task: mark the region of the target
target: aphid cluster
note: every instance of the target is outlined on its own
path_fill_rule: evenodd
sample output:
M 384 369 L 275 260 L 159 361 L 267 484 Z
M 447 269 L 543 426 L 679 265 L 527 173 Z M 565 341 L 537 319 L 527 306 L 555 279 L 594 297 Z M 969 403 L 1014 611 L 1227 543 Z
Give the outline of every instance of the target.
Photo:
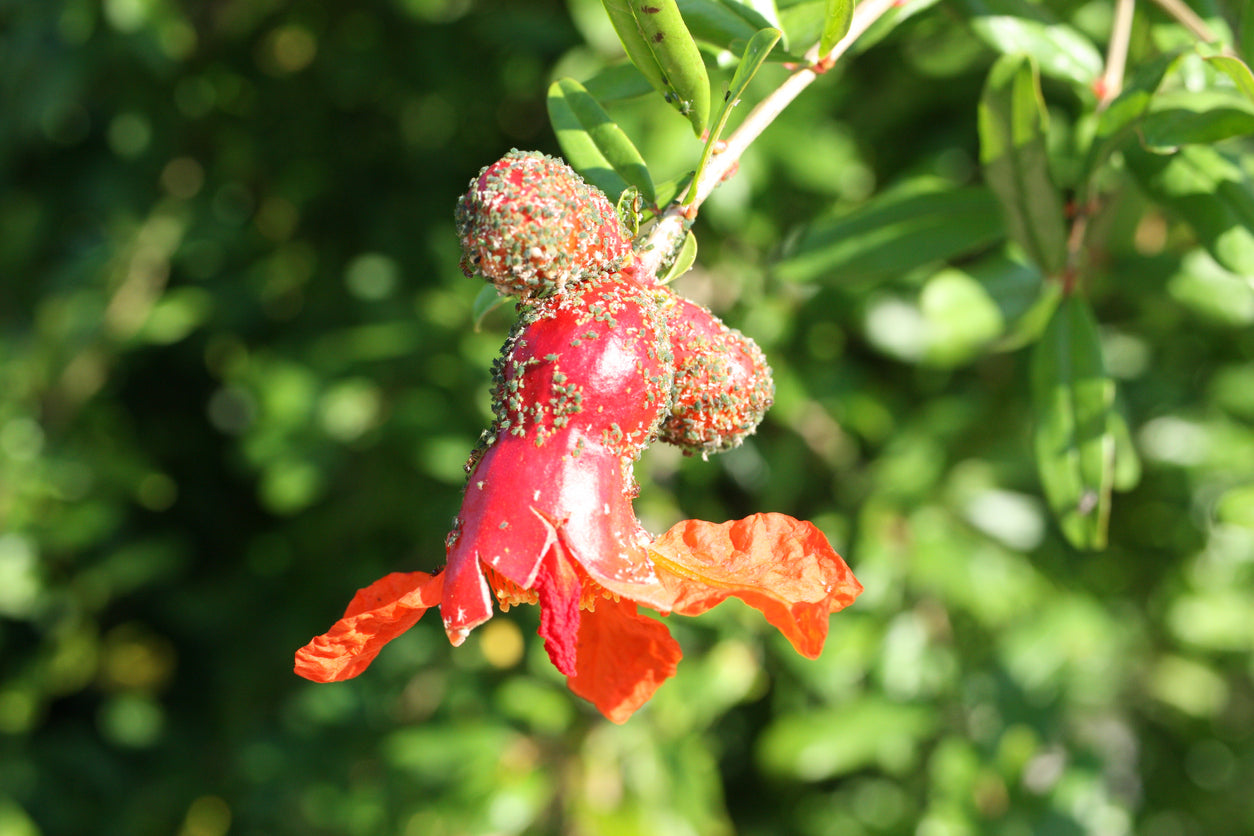
M 514 150 L 479 173 L 457 205 L 457 223 L 463 251 L 462 269 L 469 276 L 481 275 L 503 293 L 521 297 L 521 314 L 494 367 L 494 426 L 483 436 L 487 447 L 505 436 L 527 438 L 537 446 L 579 439 L 569 453 L 577 456 L 591 441 L 610 446 L 628 466 L 655 438 L 681 447 L 685 452 L 706 454 L 731 449 L 753 433 L 773 399 L 771 371 L 754 341 L 724 324 L 708 310 L 663 286 L 633 258 L 630 239 L 609 200 L 561 161 L 541 154 Z

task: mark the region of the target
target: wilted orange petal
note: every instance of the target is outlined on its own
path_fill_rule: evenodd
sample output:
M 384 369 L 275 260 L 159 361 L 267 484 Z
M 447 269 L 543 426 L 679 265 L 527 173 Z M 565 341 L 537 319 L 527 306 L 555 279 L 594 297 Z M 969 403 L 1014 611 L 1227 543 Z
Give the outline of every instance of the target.
M 768 513 L 720 524 L 696 520 L 681 521 L 650 546 L 662 581 L 675 592 L 674 613 L 697 616 L 733 595 L 764 613 L 769 623 L 779 629 L 802 655 L 815 659 L 821 651 L 828 631 L 828 616 L 853 602 L 863 588 L 815 525 L 782 514 Z
M 366 669 L 385 644 L 413 626 L 429 608 L 440 603 L 443 589 L 443 575 L 415 572 L 390 574 L 357 592 L 340 620 L 326 633 L 313 639 L 295 654 L 295 672 L 304 678 L 319 682 L 341 681 L 355 677 Z
M 595 611 L 582 613 L 578 644 L 576 675 L 568 678 L 568 685 L 574 693 L 592 702 L 612 722 L 623 723 L 648 699 L 667 678 L 673 676 L 682 653 L 678 644 L 662 622 L 637 614 L 635 603 L 603 599 L 597 602 Z

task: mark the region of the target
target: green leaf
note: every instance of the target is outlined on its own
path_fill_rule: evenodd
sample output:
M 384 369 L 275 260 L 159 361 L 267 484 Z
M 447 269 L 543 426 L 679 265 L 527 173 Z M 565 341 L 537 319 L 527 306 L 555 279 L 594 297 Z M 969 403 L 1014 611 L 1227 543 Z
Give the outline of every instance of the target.
M 511 297 L 501 295 L 493 285 L 486 285 L 479 291 L 472 305 L 472 321 L 474 330 L 479 331 L 483 321 L 489 313 L 507 302 L 511 301 Z
M 649 82 L 653 88 L 664 95 L 670 95 L 669 84 L 642 32 L 636 21 L 632 8 L 634 0 L 602 0 L 604 8 L 629 60 Z
M 731 80 L 723 107 L 728 111 L 744 93 L 751 81 L 763 64 L 771 51 L 782 36 L 780 29 L 766 28 L 755 33 L 748 42 Z
M 881 697 L 865 697 L 836 707 L 782 715 L 769 725 L 760 738 L 757 757 L 768 772 L 805 781 L 819 781 L 867 769 L 898 772 L 907 770 L 917 757 L 916 747 L 936 728 L 937 716 L 922 706 L 892 701 Z
M 681 276 L 689 270 L 695 262 L 697 251 L 697 240 L 694 234 L 690 231 L 686 234 L 678 251 L 668 265 L 664 263 L 659 271 L 659 281 L 663 284 L 668 284 Z
M 639 70 L 630 62 L 614 64 L 604 68 L 583 82 L 585 89 L 597 101 L 602 104 L 638 98 L 654 92 L 654 88 Z
M 1200 242 L 1217 262 L 1231 272 L 1244 276 L 1254 276 L 1254 185 L 1241 168 L 1209 145 L 1188 145 L 1171 155 L 1156 155 L 1134 147 L 1126 149 L 1124 156 L 1128 169 L 1151 198 L 1170 210 L 1192 229 Z
M 603 4 L 629 58 L 670 104 L 689 120 L 696 135 L 704 133 L 710 110 L 710 89 L 708 76 L 699 48 L 685 24 L 675 0 L 603 0 Z
M 1127 422 L 1123 414 L 1117 409 L 1112 409 L 1109 418 L 1108 431 L 1114 442 L 1114 459 L 1112 483 L 1114 490 L 1125 492 L 1134 489 L 1141 479 L 1141 462 L 1135 448 Z
M 1233 80 L 1237 87 L 1250 101 L 1254 103 L 1254 75 L 1249 66 L 1239 59 L 1233 56 L 1210 56 L 1206 60 L 1227 74 Z M 1250 15 L 1254 18 L 1254 12 Z
M 718 49 L 733 49 L 739 44 L 746 43 L 759 30 L 779 25 L 749 5 L 731 0 L 678 0 L 679 9 L 690 31 L 695 39 L 709 44 Z
M 1105 374 L 1097 328 L 1087 301 L 1073 294 L 1063 299 L 1033 352 L 1031 380 L 1035 424 L 1034 437 L 1038 469 L 1047 500 L 1067 540 L 1079 549 L 1100 549 L 1105 547 L 1115 466 L 1115 440 L 1110 427 L 1115 384 Z
M 941 0 L 912 0 L 906 3 L 894 3 L 885 14 L 881 15 L 857 40 L 852 46 L 851 52 L 863 52 L 895 32 L 904 21 L 917 15 L 938 4 Z
M 1194 91 L 1179 91 L 1155 96 L 1151 110 L 1142 121 L 1141 132 L 1145 145 L 1150 148 L 1168 149 L 1191 143 L 1210 143 L 1233 137 L 1254 134 L 1254 101 L 1237 90 L 1210 89 Z
M 1047 275 L 1059 275 L 1065 266 L 1067 254 L 1067 235 L 1062 200 L 1050 176 L 1046 144 L 1047 116 L 1035 67 L 1030 59 L 1022 56 L 1005 56 L 997 61 L 990 72 L 979 106 L 980 157 L 988 184 L 1001 202 L 1010 234 Z
M 1089 178 L 1105 160 L 1133 134 L 1133 129 L 1148 111 L 1154 96 L 1164 78 L 1180 58 L 1180 50 L 1158 56 L 1153 60 L 1140 65 L 1129 77 L 1120 93 L 1099 115 L 1096 129 L 1088 151 L 1084 170 Z
M 640 154 L 628 137 L 584 87 L 572 79 L 564 78 L 553 83 L 549 88 L 547 102 L 551 122 L 568 163 L 614 201 L 629 186 L 634 186 L 648 203 L 653 203 L 656 198 L 653 181 Z
M 1030 56 L 1046 75 L 1070 82 L 1087 92 L 1102 73 L 1103 58 L 1091 41 L 1076 29 L 1053 18 L 1042 6 L 1017 0 L 959 0 L 959 6 L 968 13 L 973 30 L 991 48 L 1005 55 L 1024 54 Z
M 916 187 L 883 194 L 853 212 L 815 221 L 787 246 L 784 257 L 776 266 L 776 276 L 787 281 L 819 281 L 830 283 L 873 280 L 900 275 L 918 267 L 982 249 L 1004 236 L 1004 228 L 994 196 L 986 189 L 974 187 L 923 191 Z
M 768 28 L 756 33 L 749 41 L 734 73 L 712 128 L 708 133 L 702 153 L 694 173 L 694 180 L 699 183 L 703 172 L 730 116 L 731 111 L 781 36 L 780 30 Z M 686 203 L 691 203 L 696 199 L 695 189 L 686 199 Z
M 827 0 L 823 27 L 819 45 L 819 55 L 824 57 L 842 39 L 849 30 L 852 21 L 853 7 L 853 0 Z

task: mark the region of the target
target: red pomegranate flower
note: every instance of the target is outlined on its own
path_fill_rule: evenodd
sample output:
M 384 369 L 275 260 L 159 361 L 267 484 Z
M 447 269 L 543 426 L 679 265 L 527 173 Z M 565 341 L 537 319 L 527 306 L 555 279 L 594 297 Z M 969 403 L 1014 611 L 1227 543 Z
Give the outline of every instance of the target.
M 656 539 L 643 530 L 632 509 L 634 460 L 658 436 L 689 449 L 712 453 L 735 445 L 754 429 L 771 400 L 770 373 L 757 346 L 695 304 L 677 298 L 632 262 L 609 274 L 600 265 L 625 261 L 618 219 L 605 220 L 604 236 L 567 259 L 552 247 L 552 234 L 532 247 L 525 226 L 545 217 L 559 233 L 584 242 L 605 216 L 606 200 L 555 160 L 515 152 L 480 175 L 458 209 L 463 246 L 496 285 L 528 299 L 493 371 L 494 422 L 472 457 L 461 510 L 446 543 L 447 564 L 439 573 L 392 573 L 357 593 L 339 622 L 296 653 L 296 673 L 318 682 L 340 681 L 360 674 L 386 644 L 438 604 L 449 640 L 456 646 L 492 615 L 494 597 L 501 607 L 538 602 L 545 649 L 574 692 L 594 703 L 609 720 L 623 723 L 673 672 L 682 653 L 663 622 L 638 613 L 639 604 L 664 613 L 697 615 L 733 596 L 760 610 L 806 657 L 817 657 L 826 638 L 829 615 L 851 603 L 862 588 L 818 528 L 781 514 L 760 514 L 722 525 L 687 519 Z M 507 206 L 510 182 L 528 199 L 524 207 Z M 602 200 L 589 215 L 577 204 L 588 191 Z M 510 229 L 509 216 L 523 226 Z
M 391 574 L 358 593 L 340 621 L 297 653 L 296 673 L 316 681 L 337 681 L 360 674 L 388 640 L 410 628 L 428 608 L 439 604 L 446 631 L 455 646 L 492 614 L 492 597 L 504 606 L 537 601 L 541 608 L 540 632 L 552 662 L 568 677 L 569 686 L 617 723 L 625 720 L 673 673 L 681 651 L 663 623 L 636 612 L 641 604 L 664 613 L 699 614 L 732 595 L 757 608 L 807 656 L 817 656 L 826 635 L 828 615 L 851 603 L 862 587 L 814 526 L 779 514 L 763 514 L 723 525 L 687 520 L 655 540 L 642 529 L 632 510 L 632 464 L 670 410 L 674 370 L 666 322 L 658 306 L 662 293 L 630 270 L 585 283 L 577 292 L 553 295 L 527 306 L 495 368 L 495 421 L 472 467 L 461 511 L 447 543 L 447 566 L 440 573 Z

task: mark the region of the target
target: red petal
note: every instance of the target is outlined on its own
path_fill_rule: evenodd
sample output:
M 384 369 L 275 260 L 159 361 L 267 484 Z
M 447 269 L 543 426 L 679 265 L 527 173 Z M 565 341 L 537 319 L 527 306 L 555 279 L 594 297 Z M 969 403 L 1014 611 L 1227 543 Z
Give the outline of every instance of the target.
M 544 638 L 545 647 L 554 666 L 565 675 L 571 676 L 576 673 L 577 640 L 580 624 L 580 604 L 584 582 L 561 548 L 553 548 L 541 565 L 534 587 L 539 597 L 540 619 L 538 634 Z
M 443 575 L 414 572 L 390 574 L 357 592 L 340 620 L 326 633 L 313 639 L 295 654 L 295 672 L 304 678 L 319 682 L 341 681 L 352 678 L 364 671 L 386 643 L 412 627 L 429 608 L 441 603 Z
M 778 628 L 802 655 L 815 659 L 821 651 L 828 631 L 828 616 L 850 604 L 863 589 L 841 557 L 832 548 L 823 534 L 813 525 L 784 514 L 757 514 L 741 520 L 718 524 L 696 520 L 682 521 L 655 541 L 652 548 L 659 575 L 676 596 L 673 611 L 685 615 L 699 615 L 732 595 L 764 613 L 769 623 Z
M 635 603 L 603 599 L 597 602 L 595 611 L 583 612 L 578 642 L 577 673 L 568 678 L 568 685 L 574 693 L 592 702 L 612 722 L 623 723 L 648 699 L 667 678 L 673 676 L 682 653 L 678 644 L 670 635 L 665 625 L 654 619 L 637 614 Z

